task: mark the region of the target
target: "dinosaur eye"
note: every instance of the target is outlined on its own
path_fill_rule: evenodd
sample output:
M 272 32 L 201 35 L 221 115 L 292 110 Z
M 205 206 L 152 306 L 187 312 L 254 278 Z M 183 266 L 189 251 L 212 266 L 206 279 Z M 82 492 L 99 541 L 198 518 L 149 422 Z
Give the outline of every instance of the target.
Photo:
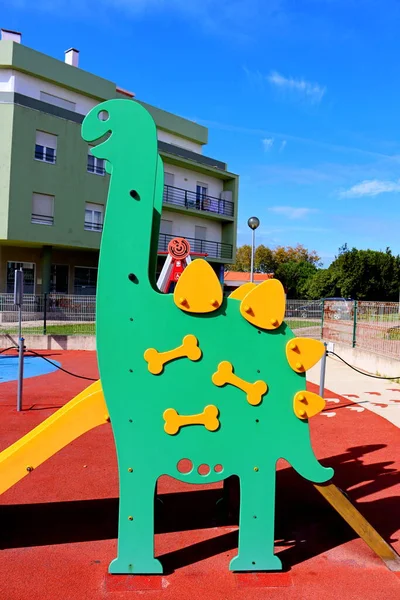
M 98 113 L 98 119 L 102 121 L 107 121 L 109 119 L 109 115 L 108 111 L 104 110 L 103 110 Z

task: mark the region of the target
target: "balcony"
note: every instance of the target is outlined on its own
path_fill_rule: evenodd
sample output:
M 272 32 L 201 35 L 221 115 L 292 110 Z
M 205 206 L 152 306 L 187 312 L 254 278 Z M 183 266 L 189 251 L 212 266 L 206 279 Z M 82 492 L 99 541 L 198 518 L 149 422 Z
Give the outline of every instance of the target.
M 232 260 L 233 248 L 231 244 L 192 238 L 185 236 L 181 236 L 190 242 L 191 252 L 198 253 L 206 253 L 208 258 L 215 258 L 224 260 Z M 165 234 L 161 233 L 159 236 L 158 251 L 167 252 L 169 242 L 177 236 L 169 234 Z
M 232 201 L 218 198 L 207 195 L 198 194 L 197 192 L 187 190 L 179 188 L 173 186 L 165 185 L 164 188 L 163 202 L 166 204 L 179 207 L 230 217 L 234 217 L 234 204 Z

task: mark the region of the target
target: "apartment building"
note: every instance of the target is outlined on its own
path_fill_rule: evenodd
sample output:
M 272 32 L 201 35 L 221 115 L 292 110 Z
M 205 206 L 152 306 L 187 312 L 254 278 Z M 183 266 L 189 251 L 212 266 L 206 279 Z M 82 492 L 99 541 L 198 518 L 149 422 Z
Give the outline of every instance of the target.
M 146 104 L 112 82 L 79 68 L 79 52 L 73 48 L 66 52 L 64 61 L 40 53 L 21 44 L 21 34 L 3 29 L 1 33 L 0 52 L 0 292 L 13 292 L 15 268 L 23 267 L 26 293 L 39 294 L 51 292 L 85 295 L 95 294 L 98 256 L 109 182 L 104 163 L 89 154 L 89 147 L 81 138 L 80 129 L 84 117 L 93 106 L 107 99 L 122 98 L 141 103 L 152 115 L 157 126 L 159 151 L 164 163 L 165 180 L 159 248 L 158 271 L 162 268 L 168 243 L 175 236 L 186 237 L 189 241 L 193 252 L 204 253 L 223 283 L 224 267 L 235 261 L 235 253 L 238 201 L 238 176 L 229 172 L 225 163 L 202 153 L 208 139 L 208 129 L 193 122 Z

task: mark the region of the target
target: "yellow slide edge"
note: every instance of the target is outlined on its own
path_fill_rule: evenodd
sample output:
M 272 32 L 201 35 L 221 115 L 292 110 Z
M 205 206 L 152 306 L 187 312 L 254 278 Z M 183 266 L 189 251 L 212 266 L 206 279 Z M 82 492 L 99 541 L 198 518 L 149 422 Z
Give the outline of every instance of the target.
M 64 406 L 27 434 L 0 453 L 0 494 L 3 493 L 53 455 L 86 432 L 110 420 L 103 395 L 100 379 L 81 392 Z

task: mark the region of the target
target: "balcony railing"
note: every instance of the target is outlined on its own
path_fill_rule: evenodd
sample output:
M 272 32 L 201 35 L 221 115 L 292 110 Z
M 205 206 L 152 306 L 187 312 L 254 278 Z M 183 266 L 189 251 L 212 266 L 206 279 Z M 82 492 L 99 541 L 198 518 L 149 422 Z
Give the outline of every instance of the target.
M 195 210 L 232 217 L 234 216 L 234 204 L 232 201 L 218 198 L 207 195 L 200 194 L 196 192 L 168 185 L 164 185 L 164 191 L 163 202 L 169 204 Z
M 232 259 L 233 248 L 231 244 L 205 240 L 196 239 L 190 237 L 182 236 L 189 241 L 192 253 L 206 253 L 209 258 L 216 258 L 229 260 Z M 161 233 L 159 236 L 158 251 L 167 251 L 169 242 L 176 236 L 169 234 L 165 234 Z
M 54 223 L 54 217 L 52 216 L 36 214 L 32 213 L 31 219 L 31 223 L 38 224 L 53 225 Z
M 95 231 L 100 232 L 103 230 L 103 224 L 96 223 L 92 222 L 85 221 L 84 226 L 85 230 Z

